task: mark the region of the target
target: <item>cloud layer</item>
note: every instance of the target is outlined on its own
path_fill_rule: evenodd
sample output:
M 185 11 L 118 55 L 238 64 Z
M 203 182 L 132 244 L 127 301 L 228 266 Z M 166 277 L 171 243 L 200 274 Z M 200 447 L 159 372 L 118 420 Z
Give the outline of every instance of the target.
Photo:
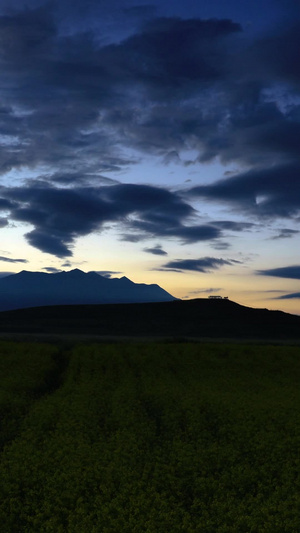
M 275 220 L 283 218 L 296 223 L 300 216 L 300 21 L 296 18 L 267 36 L 245 38 L 245 30 L 236 20 L 168 17 L 158 17 L 155 6 L 96 2 L 89 2 L 80 8 L 67 1 L 49 3 L 42 1 L 25 8 L 23 2 L 14 2 L 15 11 L 6 9 L 4 3 L 0 13 L 1 84 L 0 131 L 0 172 L 2 176 L 0 207 L 4 214 L 0 224 L 4 228 L 10 220 L 32 225 L 33 229 L 25 234 L 28 243 L 41 251 L 60 257 L 70 257 L 77 238 L 115 224 L 121 239 L 137 242 L 146 238 L 175 239 L 184 244 L 208 241 L 222 248 L 228 246 L 221 239 L 233 231 L 250 231 L 264 219 Z M 183 192 L 149 185 L 122 184 L 122 172 L 137 164 L 145 155 L 152 156 L 165 163 L 172 161 L 189 167 L 212 161 L 233 162 L 239 170 L 210 184 L 203 184 L 200 173 L 198 184 Z M 238 213 L 242 220 L 199 220 L 194 201 L 228 206 L 230 211 Z M 38 177 L 18 186 L 8 183 L 9 172 L 24 169 Z M 200 259 L 190 264 L 190 270 L 206 271 L 226 263 L 209 258 L 207 267 Z M 189 269 L 188 262 L 169 261 L 167 268 Z M 286 227 L 279 236 L 292 238 L 297 231 Z M 163 256 L 163 247 L 147 247 L 145 251 Z M 194 156 L 190 160 L 184 154 L 192 149 Z M 114 178 L 120 172 L 119 184 Z
M 219 258 L 207 257 L 196 259 L 180 259 L 167 262 L 163 267 L 164 269 L 169 270 L 174 270 L 178 272 L 187 271 L 191 271 L 204 273 L 208 273 L 225 265 L 231 265 L 240 262 L 235 260 L 226 260 Z
M 0 262 L 18 263 L 27 263 L 27 260 L 25 259 L 12 258 L 4 256 L 0 256 Z
M 295 265 L 297 266 L 289 266 L 285 267 L 268 269 L 259 271 L 258 274 L 266 276 L 279 277 L 281 278 L 294 279 L 300 280 L 300 265 Z
M 79 187 L 67 189 L 36 184 L 29 187 L 1 188 L 0 192 L 4 198 L 8 195 L 10 199 L 2 209 L 9 210 L 11 220 L 33 225 L 34 229 L 26 234 L 26 238 L 30 244 L 44 252 L 52 254 L 62 258 L 72 255 L 72 246 L 76 238 L 103 229 L 106 225 L 117 224 L 121 229 L 120 239 L 141 241 L 148 237 L 165 237 L 176 238 L 185 243 L 204 241 L 219 238 L 222 234 L 220 229 L 212 225 L 189 225 L 188 223 L 194 212 L 193 208 L 177 194 L 161 188 L 143 185 L 126 184 L 98 187 Z

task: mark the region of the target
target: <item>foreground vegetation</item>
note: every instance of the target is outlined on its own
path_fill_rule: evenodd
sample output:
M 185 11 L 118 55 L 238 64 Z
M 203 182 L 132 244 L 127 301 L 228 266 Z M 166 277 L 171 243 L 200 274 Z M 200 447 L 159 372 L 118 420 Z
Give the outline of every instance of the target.
M 299 532 L 300 516 L 300 394 L 299 389 L 300 367 L 299 347 L 151 343 L 77 345 L 68 349 L 52 345 L 0 343 L 0 381 L 1 389 L 0 522 L 2 532 L 76 533 L 91 532 L 115 533 L 198 532 L 204 533 L 255 532 Z

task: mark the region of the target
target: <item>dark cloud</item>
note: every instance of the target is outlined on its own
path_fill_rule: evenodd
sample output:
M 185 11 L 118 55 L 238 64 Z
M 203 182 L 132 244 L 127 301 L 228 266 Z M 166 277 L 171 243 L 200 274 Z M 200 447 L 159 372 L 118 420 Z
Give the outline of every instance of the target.
M 128 242 L 134 243 L 138 243 L 144 240 L 145 240 L 146 237 L 144 233 L 136 233 L 134 230 L 129 233 L 123 232 L 122 231 L 121 240 Z M 131 228 L 127 228 L 128 231 Z
M 1 40 L 3 44 L 10 44 L 6 48 L 2 50 L 2 59 L 3 63 L 18 65 L 23 70 L 30 64 L 30 60 L 36 59 L 36 65 L 41 55 L 47 55 L 47 47 L 56 34 L 56 30 L 52 20 L 50 3 L 46 6 L 39 7 L 35 9 L 26 9 L 7 15 L 0 16 L 0 22 Z
M 21 259 L 5 257 L 6 256 L 0 256 L 0 260 L 1 262 L 18 263 L 27 263 L 29 262 L 25 259 Z
M 189 81 L 203 81 L 214 80 L 224 75 L 224 37 L 241 30 L 240 25 L 228 20 L 203 20 L 191 19 L 185 20 L 177 18 L 157 18 L 145 25 L 143 32 L 131 37 L 119 46 L 117 51 L 112 51 L 119 53 L 126 70 L 134 77 L 147 84 L 147 86 L 156 90 L 160 87 L 166 89 L 171 88 L 176 89 Z
M 259 163 L 273 158 L 299 156 L 299 120 L 295 109 L 290 109 L 288 115 L 282 112 L 275 101 L 267 101 L 262 92 L 273 82 L 278 83 L 278 73 L 285 67 L 287 79 L 289 71 L 285 61 L 276 54 L 277 42 L 288 42 L 290 47 L 286 53 L 292 59 L 298 49 L 297 31 L 290 29 L 289 39 L 284 33 L 277 35 L 275 42 L 262 40 L 245 52 L 245 44 L 239 47 L 231 41 L 238 38 L 242 28 L 232 20 L 163 18 L 155 18 L 145 24 L 141 30 L 115 44 L 106 45 L 96 40 L 94 34 L 76 30 L 76 23 L 67 34 L 61 32 L 57 16 L 58 4 L 40 6 L 0 17 L 2 45 L 2 74 L 6 103 L 0 116 L 0 124 L 7 136 L 7 144 L 0 149 L 0 168 L 4 172 L 12 168 L 44 164 L 69 169 L 70 180 L 75 167 L 94 175 L 95 167 L 100 171 L 118 170 L 133 163 L 132 159 L 120 155 L 119 145 L 135 148 L 164 156 L 166 162 L 170 159 L 180 161 L 180 150 L 192 147 L 199 151 L 198 161 L 207 161 L 218 156 L 222 159 Z M 78 11 L 77 24 L 82 16 L 88 25 L 98 11 L 97 2 L 90 2 L 81 10 L 64 1 L 59 8 L 62 16 L 71 24 L 73 14 Z M 124 6 L 123 13 L 149 16 L 152 6 Z M 270 65 L 266 76 L 265 64 Z M 80 176 L 74 172 L 74 181 Z M 102 1 L 101 12 L 106 9 Z
M 195 119 L 194 106 L 178 106 L 178 97 L 181 103 L 198 89 L 195 84 L 221 79 L 227 64 L 223 38 L 240 30 L 239 25 L 227 20 L 185 20 L 173 18 L 154 19 L 141 31 L 117 44 L 105 46 L 97 41 L 91 33 L 69 32 L 67 36 L 60 33 L 54 4 L 41 7 L 29 9 L 0 17 L 2 48 L 1 69 L 6 104 L 2 116 L 3 130 L 8 136 L 6 145 L 0 152 L 0 169 L 5 172 L 12 168 L 44 164 L 72 169 L 76 166 L 89 171 L 98 165 L 98 170 L 117 170 L 133 162 L 120 156 L 118 143 L 150 151 L 174 153 L 185 145 L 185 137 L 204 130 L 207 123 L 202 116 Z M 169 104 L 162 115 L 166 97 Z M 141 6 L 143 11 L 149 10 L 149 6 Z M 68 10 L 69 17 L 76 7 Z M 153 106 L 154 101 L 160 102 L 157 107 Z M 141 10 L 139 6 L 130 12 Z M 138 93 L 138 99 L 132 97 Z
M 212 246 L 213 249 L 218 250 L 226 250 L 230 248 L 231 246 L 231 244 L 227 242 L 224 242 L 221 241 L 217 242 L 213 242 L 211 246 Z
M 35 182 L 28 187 L 2 188 L 2 195 L 8 197 L 11 205 L 10 216 L 12 220 L 32 224 L 35 228 L 26 234 L 26 238 L 31 245 L 44 252 L 52 254 L 58 257 L 72 257 L 72 247 L 77 237 L 87 235 L 102 228 L 107 224 L 118 223 L 123 233 L 127 228 L 130 238 L 137 241 L 148 236 L 157 237 L 174 237 L 185 243 L 215 239 L 221 236 L 221 231 L 213 226 L 205 225 L 185 225 L 194 214 L 194 209 L 176 193 L 161 188 L 143 185 L 121 184 L 109 186 L 65 189 L 48 186 L 43 183 Z
M 298 72 L 290 74 L 298 64 L 293 58 L 298 57 L 298 34 L 296 29 L 277 35 L 274 41 L 261 40 L 248 50 L 239 42 L 239 46 L 231 40 L 238 39 L 242 28 L 232 20 L 163 18 L 154 18 L 129 37 L 110 45 L 96 39 L 92 31 L 85 33 L 75 26 L 83 16 L 87 28 L 100 12 L 105 13 L 105 3 L 90 2 L 80 9 L 66 2 L 28 9 L 0 17 L 2 45 L 2 73 L 6 102 L 2 122 L 10 141 L 0 155 L 0 168 L 5 171 L 12 167 L 42 164 L 71 166 L 76 164 L 89 169 L 98 163 L 102 168 L 117 169 L 132 162 L 119 156 L 118 143 L 150 152 L 160 153 L 167 158 L 188 146 L 198 149 L 200 162 L 219 156 L 224 160 L 260 161 L 278 154 L 299 155 L 299 121 L 292 111 L 285 115 L 275 102 L 266 100 L 262 93 L 273 82 L 278 84 L 278 76 L 294 79 Z M 124 6 L 123 14 L 150 16 L 153 6 Z M 57 15 L 58 9 L 71 27 L 68 32 L 62 33 Z M 289 45 L 279 47 L 280 53 L 274 54 L 277 44 L 285 42 Z M 283 54 L 287 55 L 294 68 L 288 66 Z M 71 30 L 72 16 L 78 17 Z
M 258 216 L 279 217 L 287 217 L 296 216 L 300 211 L 300 165 L 292 164 L 284 166 L 277 166 L 259 170 L 252 170 L 248 172 L 236 175 L 227 179 L 223 179 L 210 185 L 199 186 L 190 189 L 189 194 L 195 197 L 202 197 L 211 200 L 224 202 L 230 204 L 234 207 L 242 212 L 249 212 Z
M 197 225 L 199 226 L 184 227 L 178 228 L 178 233 L 173 235 L 180 237 L 184 243 L 191 243 L 200 241 L 213 240 L 219 238 L 221 235 L 221 231 L 212 225 Z
M 6 199 L 2 198 L 0 198 L 0 210 L 1 210 L 5 211 L 10 209 L 13 208 L 14 205 L 13 202 L 10 201 Z
M 74 186 L 74 184 L 80 185 L 84 185 L 84 186 L 96 183 L 99 185 L 112 185 L 118 183 L 117 180 L 109 178 L 100 174 L 85 172 L 87 173 L 75 172 L 56 172 L 56 173 L 43 176 L 40 177 L 39 182 L 42 178 L 46 183 L 48 182 L 56 184 L 59 186 Z M 108 169 L 105 170 L 108 171 Z
M 205 162 L 220 156 L 222 161 L 237 161 L 253 165 L 271 164 L 299 156 L 299 113 L 291 98 L 291 90 L 287 89 L 281 100 L 289 100 L 288 109 L 281 109 L 278 103 L 278 77 L 274 68 L 266 78 L 265 67 L 260 56 L 260 47 L 264 49 L 264 43 L 257 43 L 257 50 L 245 50 L 245 46 L 224 46 L 223 33 L 235 35 L 236 27 L 231 21 L 212 21 L 169 19 L 156 19 L 145 30 L 120 44 L 105 51 L 115 65 L 121 61 L 123 67 L 118 69 L 118 75 L 125 69 L 124 77 L 128 83 L 141 85 L 146 91 L 145 106 L 134 108 L 134 112 L 129 105 L 125 113 L 119 106 L 108 109 L 105 118 L 117 130 L 127 134 L 131 144 L 143 150 L 162 153 L 167 161 L 170 154 L 178 154 L 183 148 L 191 147 L 200 151 L 196 161 Z M 176 46 L 178 42 L 185 44 L 179 48 Z M 275 45 L 272 52 L 276 59 Z M 178 50 L 177 55 L 172 54 L 174 49 Z
M 240 262 L 232 259 L 228 260 L 218 258 L 206 257 L 204 258 L 194 259 L 190 259 L 178 260 L 170 261 L 163 266 L 164 269 L 170 270 L 174 270 L 178 272 L 186 271 L 192 271 L 204 273 L 208 273 L 225 265 L 230 265 L 235 264 Z
M 297 230 L 290 229 L 286 228 L 282 228 L 274 237 L 271 238 L 274 240 L 291 238 L 299 234 L 299 231 Z
M 189 244 L 204 241 L 212 241 L 221 237 L 222 235 L 220 230 L 211 225 L 199 225 L 189 226 L 183 225 L 174 215 L 173 219 L 169 217 L 165 219 L 164 215 L 153 218 L 151 214 L 146 214 L 143 219 L 132 221 L 130 224 L 130 229 L 137 233 L 133 234 L 124 234 L 123 239 L 132 242 L 138 242 L 144 239 L 147 234 L 153 237 L 177 238 L 184 244 Z
M 43 267 L 42 270 L 46 270 L 49 273 L 58 273 L 63 271 L 60 269 L 58 269 L 54 267 Z
M 91 0 L 84 2 L 42 2 L 30 0 L 27 8 L 20 2 L 18 11 L 0 10 L 1 87 L 0 128 L 0 172 L 4 175 L 12 169 L 41 169 L 39 182 L 28 181 L 26 186 L 2 189 L 0 209 L 10 212 L 11 220 L 32 224 L 34 229 L 26 235 L 28 242 L 42 251 L 61 257 L 71 257 L 76 238 L 103 229 L 105 225 L 118 224 L 125 239 L 137 242 L 146 238 L 176 238 L 184 244 L 211 240 L 215 247 L 227 247 L 228 243 L 217 241 L 227 232 L 252 230 L 253 222 L 223 220 L 200 225 L 194 220 L 197 214 L 188 201 L 195 198 L 225 204 L 246 216 L 293 218 L 300 215 L 300 112 L 299 21 L 283 26 L 271 35 L 250 41 L 244 38 L 240 25 L 232 20 L 210 20 L 157 17 L 153 5 L 135 5 L 117 0 L 110 2 Z M 104 174 L 126 170 L 139 161 L 133 150 L 160 157 L 164 163 L 194 165 L 210 161 L 232 162 L 247 170 L 207 185 L 194 186 L 185 197 L 162 188 L 113 182 Z M 193 162 L 182 157 L 182 152 L 191 149 L 196 153 Z M 292 236 L 294 230 L 283 230 L 277 238 Z M 121 20 L 125 18 L 124 27 L 121 32 Z
M 73 255 L 71 248 L 71 245 L 74 238 L 74 232 L 72 236 L 71 234 L 63 233 L 58 231 L 51 234 L 48 230 L 42 231 L 35 229 L 25 235 L 27 240 L 30 245 L 36 248 L 45 253 L 51 254 L 61 258 L 71 256 Z
M 215 221 L 214 220 L 213 225 L 224 230 L 240 232 L 251 229 L 256 226 L 255 225 L 255 224 L 248 222 L 239 222 L 224 220 L 226 221 Z
M 96 271 L 96 273 L 102 276 L 110 279 L 111 278 L 116 277 L 114 276 L 118 275 L 123 273 L 119 271 Z
M 288 299 L 300 299 L 300 292 L 296 293 L 293 293 L 287 294 L 283 296 L 280 296 L 276 299 L 283 299 L 281 300 Z
M 7 219 L 1 218 L 0 219 L 0 228 L 3 228 L 7 226 L 8 224 L 8 223 Z
M 154 18 L 155 15 L 157 10 L 156 6 L 152 5 L 153 4 L 150 4 L 146 5 L 137 5 L 126 7 L 123 9 L 123 13 L 128 16 L 138 20 L 150 18 Z
M 70 268 L 72 267 L 72 263 L 71 262 L 67 260 L 68 261 L 65 261 L 62 265 L 63 268 Z
M 75 238 L 82 235 L 86 235 L 94 231 L 107 220 L 115 220 L 127 211 L 121 206 L 112 206 L 109 202 L 102 199 L 97 189 L 59 189 L 52 187 L 36 187 L 31 188 L 19 188 L 9 189 L 8 192 L 18 204 L 11 212 L 11 217 L 15 220 L 33 224 L 36 228 L 25 236 L 29 243 L 33 246 L 45 252 L 61 257 L 71 256 L 72 252 L 70 248 Z
M 163 250 L 161 246 L 157 245 L 156 247 L 148 248 L 144 248 L 144 251 L 151 254 L 156 255 L 168 255 L 166 251 Z
M 269 102 L 267 97 L 264 93 L 264 85 L 259 83 L 256 89 L 257 94 L 253 95 L 253 89 L 252 84 L 244 86 L 242 95 L 236 95 L 236 102 L 225 102 L 230 94 L 224 93 L 224 106 L 227 110 L 227 114 L 219 108 L 215 109 L 215 116 L 211 124 L 203 124 L 202 128 L 206 133 L 205 140 L 198 124 L 195 132 L 199 138 L 199 162 L 213 161 L 217 156 L 225 163 L 232 161 L 258 167 L 283 163 L 289 160 L 298 159 L 299 155 L 299 142 L 298 138 L 300 130 L 299 113 L 296 104 L 292 105 L 289 113 L 279 109 L 279 96 L 274 87 L 273 101 Z
M 259 66 L 262 70 L 262 74 L 266 77 L 276 77 L 278 81 L 290 81 L 299 88 L 300 78 L 299 53 L 300 43 L 300 10 L 298 5 L 298 21 L 296 17 L 293 23 L 291 23 L 285 28 L 281 28 L 281 30 L 258 41 L 253 48 L 255 58 L 259 58 Z M 273 53 L 276 49 L 276 54 Z
M 95 164 L 98 170 L 117 170 L 129 161 L 120 158 L 107 130 L 103 131 L 99 117 L 99 112 L 113 100 L 116 93 L 112 85 L 112 77 L 108 71 L 91 36 L 80 34 L 76 34 L 65 37 L 60 35 L 54 21 L 53 8 L 48 4 L 41 8 L 24 10 L 14 14 L 0 17 L 1 41 L 2 94 L 7 102 L 5 113 L 0 115 L 0 124 L 4 126 L 3 132 L 7 135 L 6 145 L 0 149 L 0 168 L 3 172 L 25 165 L 31 167 L 41 164 L 70 168 L 93 168 Z M 99 163 L 99 152 L 101 152 L 101 160 Z
M 294 266 L 290 266 L 277 268 L 262 270 L 256 272 L 260 275 L 276 277 L 292 279 L 296 279 L 300 280 L 300 268 L 299 264 Z

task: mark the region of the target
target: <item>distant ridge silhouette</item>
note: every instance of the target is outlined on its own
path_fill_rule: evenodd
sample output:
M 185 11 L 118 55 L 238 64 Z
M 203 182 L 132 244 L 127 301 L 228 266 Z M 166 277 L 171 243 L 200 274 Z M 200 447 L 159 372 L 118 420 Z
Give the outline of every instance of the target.
M 157 284 L 145 284 L 135 283 L 124 276 L 120 278 L 107 278 L 95 272 L 86 273 L 78 269 L 55 273 L 33 272 L 24 270 L 0 279 L 0 311 L 54 305 L 102 304 L 107 303 L 138 303 L 171 301 L 176 299 Z
M 18 335 L 32 336 L 37 339 L 41 336 L 68 336 L 100 337 L 117 339 L 121 337 L 140 338 L 196 339 L 252 339 L 256 340 L 261 339 L 286 342 L 295 341 L 300 344 L 300 316 L 291 315 L 280 311 L 270 311 L 266 309 L 255 309 L 243 306 L 229 300 L 199 299 L 185 301 L 179 300 L 155 303 L 112 304 L 90 305 L 66 305 L 29 308 L 0 312 L 0 334 L 10 335 L 14 338 Z

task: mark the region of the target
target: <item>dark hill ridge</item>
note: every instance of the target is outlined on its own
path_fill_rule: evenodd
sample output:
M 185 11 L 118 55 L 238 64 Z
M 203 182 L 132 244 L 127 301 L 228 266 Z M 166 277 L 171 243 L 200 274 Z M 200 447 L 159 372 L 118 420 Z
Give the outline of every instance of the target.
M 291 340 L 300 341 L 300 317 L 282 312 L 248 308 L 228 300 L 195 299 L 187 301 L 175 300 L 171 302 L 126 304 L 86 305 L 44 307 L 10 311 L 0 313 L 0 333 L 26 333 L 52 335 L 90 335 L 116 337 L 147 337 L 182 338 L 197 338 Z
M 51 273 L 23 271 L 0 279 L 0 311 L 40 306 L 59 305 L 97 304 L 112 303 L 133 303 L 171 301 L 175 298 L 156 284 L 138 284 L 131 281 L 127 277 L 109 279 L 94 272 L 86 273 L 78 269 L 65 272 Z

